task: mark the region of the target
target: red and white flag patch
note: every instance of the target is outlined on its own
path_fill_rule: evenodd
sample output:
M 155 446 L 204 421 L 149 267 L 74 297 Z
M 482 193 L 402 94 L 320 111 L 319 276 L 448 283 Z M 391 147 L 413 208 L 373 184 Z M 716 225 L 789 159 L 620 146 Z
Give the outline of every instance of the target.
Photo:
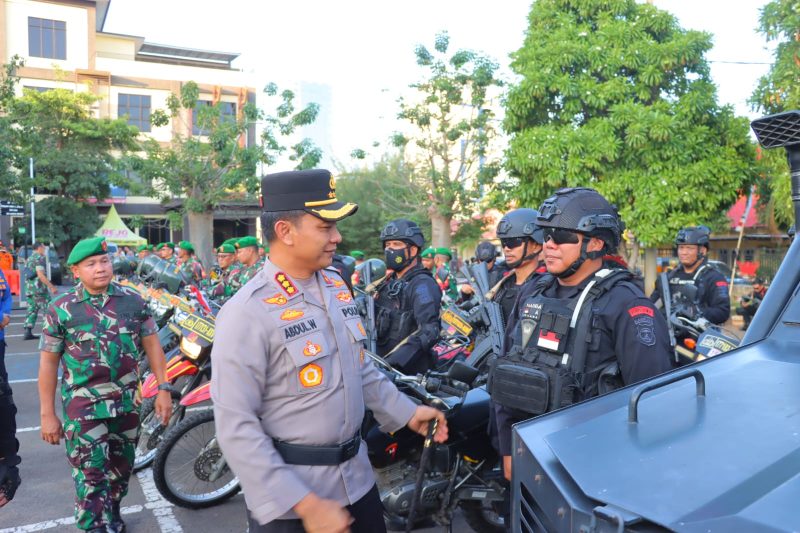
M 554 351 L 558 351 L 560 340 L 555 332 L 551 331 L 546 333 L 544 330 L 540 330 L 538 339 L 537 346 L 548 350 Z

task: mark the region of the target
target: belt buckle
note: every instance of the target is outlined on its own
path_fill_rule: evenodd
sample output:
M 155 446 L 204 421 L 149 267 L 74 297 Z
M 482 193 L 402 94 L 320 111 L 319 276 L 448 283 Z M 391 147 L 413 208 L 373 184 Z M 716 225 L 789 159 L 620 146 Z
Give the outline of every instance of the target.
M 358 448 L 360 444 L 360 434 L 342 445 L 342 452 L 345 457 L 354 457 L 357 452 Z

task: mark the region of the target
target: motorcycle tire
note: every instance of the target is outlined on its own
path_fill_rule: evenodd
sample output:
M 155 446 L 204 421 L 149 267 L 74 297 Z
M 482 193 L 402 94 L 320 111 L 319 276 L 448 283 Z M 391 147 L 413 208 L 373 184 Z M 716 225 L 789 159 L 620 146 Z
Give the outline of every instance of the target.
M 151 465 L 155 458 L 156 453 L 165 433 L 183 419 L 185 411 L 177 399 L 173 399 L 170 422 L 167 427 L 162 426 L 155 418 L 155 397 L 143 399 L 140 409 L 140 428 L 135 451 L 133 473 L 141 470 Z
M 208 463 L 219 459 L 221 452 L 218 447 L 206 448 L 215 435 L 213 409 L 208 409 L 189 415 L 165 434 L 156 454 L 153 464 L 153 474 L 155 485 L 164 498 L 176 505 L 187 508 L 196 509 L 214 506 L 232 497 L 239 492 L 241 487 L 236 476 L 231 473 L 226 465 L 223 476 L 231 478 L 222 487 L 199 494 L 189 494 L 181 491 L 176 480 L 172 479 L 171 465 L 173 460 L 185 466 L 191 464 L 190 479 L 193 474 L 192 486 L 197 486 L 199 482 L 208 482 L 200 477 L 208 473 Z M 196 454 L 183 447 L 194 443 L 204 443 L 199 455 L 192 460 L 191 457 Z M 186 461 L 187 452 L 190 459 Z
M 461 507 L 465 520 L 471 529 L 479 533 L 505 533 L 506 529 L 502 522 L 502 519 L 494 506 L 488 507 L 484 502 L 476 501 L 466 501 L 461 503 Z

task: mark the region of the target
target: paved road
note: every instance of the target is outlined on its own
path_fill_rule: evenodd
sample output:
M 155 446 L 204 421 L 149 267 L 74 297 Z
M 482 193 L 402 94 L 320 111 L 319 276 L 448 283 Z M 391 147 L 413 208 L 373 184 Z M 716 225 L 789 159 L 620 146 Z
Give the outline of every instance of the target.
M 24 533 L 36 531 L 59 532 L 74 532 L 73 507 L 74 490 L 63 446 L 48 445 L 40 439 L 38 398 L 36 378 L 38 371 L 38 341 L 22 341 L 25 310 L 16 308 L 12 314 L 12 320 L 6 332 L 6 363 L 18 410 L 17 423 L 22 458 L 21 473 L 23 481 L 12 502 L 0 510 L 0 533 Z M 219 506 L 201 510 L 189 510 L 174 506 L 162 498 L 153 484 L 151 470 L 146 468 L 131 480 L 129 494 L 123 501 L 123 511 L 130 533 L 241 532 L 246 530 L 245 508 L 243 496 L 239 494 Z M 460 518 L 453 527 L 453 531 L 470 531 Z M 441 528 L 418 530 L 426 532 L 441 531 Z M 41 319 L 34 331 L 38 332 L 41 327 Z

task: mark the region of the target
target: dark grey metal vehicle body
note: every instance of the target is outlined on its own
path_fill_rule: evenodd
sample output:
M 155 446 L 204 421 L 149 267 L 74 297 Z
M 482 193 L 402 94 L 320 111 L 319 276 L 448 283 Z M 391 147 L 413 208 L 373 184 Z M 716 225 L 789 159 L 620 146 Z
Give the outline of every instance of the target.
M 617 532 L 661 531 L 710 532 L 800 531 L 800 242 L 794 241 L 739 349 L 514 426 L 512 525 L 514 532 L 525 533 L 534 531 Z M 792 170 L 792 189 L 796 211 L 800 220 L 800 112 L 786 128 L 796 127 L 794 140 L 772 146 L 786 146 Z M 761 143 L 770 147 L 758 130 L 753 124 Z

